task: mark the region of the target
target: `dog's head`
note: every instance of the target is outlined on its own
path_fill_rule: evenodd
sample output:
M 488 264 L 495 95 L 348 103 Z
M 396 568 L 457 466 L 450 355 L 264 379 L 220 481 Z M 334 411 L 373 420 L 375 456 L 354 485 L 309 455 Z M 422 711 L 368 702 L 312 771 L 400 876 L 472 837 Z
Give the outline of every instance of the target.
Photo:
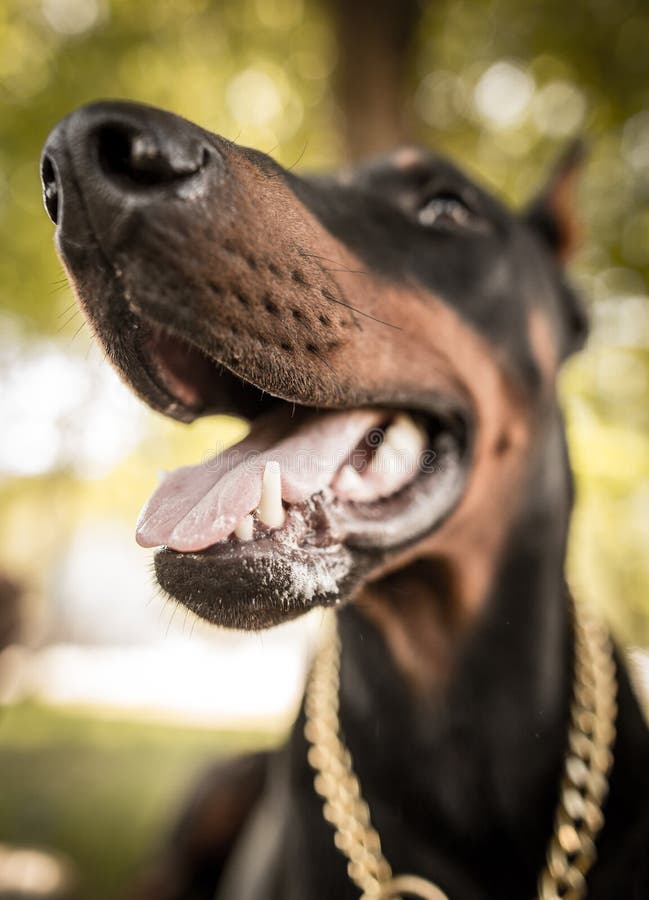
M 564 278 L 560 261 L 572 238 L 567 199 L 578 154 L 565 159 L 542 196 L 523 216 L 512 213 L 442 157 L 408 148 L 335 177 L 301 178 L 262 154 L 236 145 L 171 114 L 139 105 L 113 102 L 86 106 L 63 120 L 47 139 L 42 166 L 46 208 L 57 227 L 57 246 L 85 312 L 105 352 L 132 388 L 157 411 L 184 421 L 219 411 L 248 418 L 253 428 L 245 441 L 209 462 L 168 474 L 143 511 L 137 531 L 140 544 L 159 547 L 155 571 L 164 590 L 209 620 L 235 627 L 257 628 L 275 624 L 318 605 L 336 605 L 353 596 L 363 584 L 425 555 L 443 560 L 466 602 L 478 602 L 516 509 L 519 488 L 554 402 L 554 378 L 561 360 L 582 342 L 585 320 Z

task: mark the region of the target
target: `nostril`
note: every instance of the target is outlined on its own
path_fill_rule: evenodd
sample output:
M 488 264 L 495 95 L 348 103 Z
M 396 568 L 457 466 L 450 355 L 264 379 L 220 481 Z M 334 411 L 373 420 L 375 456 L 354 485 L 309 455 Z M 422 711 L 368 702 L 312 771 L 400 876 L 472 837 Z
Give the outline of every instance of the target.
M 160 141 L 154 133 L 137 129 L 131 126 L 119 123 L 102 125 L 96 132 L 99 165 L 106 175 L 127 184 L 132 188 L 144 188 L 167 184 L 188 177 L 200 171 L 207 162 L 207 149 L 196 144 L 181 146 L 164 140 Z
M 129 172 L 132 136 L 125 129 L 110 126 L 100 128 L 97 133 L 97 145 L 100 164 L 103 170 L 110 174 L 121 174 Z
M 144 186 L 160 182 L 160 170 L 159 150 L 153 141 L 129 128 L 115 124 L 101 127 L 96 133 L 99 163 L 105 174 L 125 178 L 134 183 Z
M 59 200 L 60 192 L 56 170 L 52 159 L 47 155 L 43 157 L 41 168 L 41 177 L 43 192 L 43 199 L 46 210 L 50 218 L 55 225 L 58 223 L 59 211 Z

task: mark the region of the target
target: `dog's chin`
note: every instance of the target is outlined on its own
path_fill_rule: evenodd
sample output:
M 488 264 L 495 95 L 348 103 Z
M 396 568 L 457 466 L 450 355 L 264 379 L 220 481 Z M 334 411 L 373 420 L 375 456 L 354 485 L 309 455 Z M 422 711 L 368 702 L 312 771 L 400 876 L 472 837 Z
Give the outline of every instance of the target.
M 166 593 L 208 622 L 231 629 L 248 630 L 266 629 L 291 620 L 315 608 L 336 606 L 353 595 L 361 579 L 361 568 L 354 559 L 351 551 L 340 545 L 327 548 L 305 548 L 286 546 L 271 538 L 265 538 L 248 545 L 237 546 L 232 543 L 217 545 L 200 553 L 180 553 L 165 547 L 155 554 L 155 571 L 158 582 Z

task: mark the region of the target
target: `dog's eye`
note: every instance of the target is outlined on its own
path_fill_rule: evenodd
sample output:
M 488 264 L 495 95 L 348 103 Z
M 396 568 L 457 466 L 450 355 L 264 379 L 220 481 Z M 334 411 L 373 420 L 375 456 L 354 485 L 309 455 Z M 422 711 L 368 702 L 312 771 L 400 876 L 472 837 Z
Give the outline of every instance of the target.
M 470 225 L 473 218 L 473 214 L 461 197 L 456 194 L 448 192 L 449 193 L 441 193 L 427 199 L 425 203 L 418 209 L 418 220 L 421 225 L 428 227 L 434 226 L 449 227 L 464 227 Z

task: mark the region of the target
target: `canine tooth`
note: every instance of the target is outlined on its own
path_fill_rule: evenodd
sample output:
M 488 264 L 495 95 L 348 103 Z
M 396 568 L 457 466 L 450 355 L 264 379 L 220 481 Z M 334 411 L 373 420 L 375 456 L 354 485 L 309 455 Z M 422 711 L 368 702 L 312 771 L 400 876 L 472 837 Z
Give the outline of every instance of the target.
M 262 491 L 258 509 L 259 519 L 270 528 L 280 527 L 284 521 L 284 512 L 281 495 L 281 472 L 279 462 L 271 460 L 267 462 L 264 470 L 262 484 Z
M 364 487 L 362 479 L 360 475 L 349 463 L 341 468 L 336 479 L 336 490 L 343 494 L 353 496 L 358 490 Z
M 425 449 L 426 439 L 423 431 L 407 414 L 399 414 L 385 433 L 384 440 L 376 450 L 369 467 L 370 472 L 385 477 L 404 475 L 415 471 L 421 452 Z
M 420 453 L 425 448 L 425 436 L 422 430 L 414 421 L 411 417 L 405 414 L 401 414 L 396 417 L 386 432 L 384 442 L 397 451 L 403 453 L 414 456 Z
M 249 541 L 253 539 L 254 518 L 250 513 L 242 518 L 234 529 L 234 533 L 239 540 L 244 541 Z
M 404 459 L 404 454 L 396 449 L 385 440 L 376 450 L 370 462 L 369 469 L 370 472 L 385 475 L 399 470 L 399 465 L 403 463 Z

